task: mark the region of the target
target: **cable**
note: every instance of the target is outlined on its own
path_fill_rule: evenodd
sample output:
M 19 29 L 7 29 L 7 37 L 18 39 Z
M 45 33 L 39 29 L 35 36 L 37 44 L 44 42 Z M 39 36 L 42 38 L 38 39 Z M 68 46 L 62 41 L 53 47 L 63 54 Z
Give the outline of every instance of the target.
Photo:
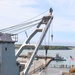
M 18 28 L 12 29 L 5 32 L 15 32 L 19 30 L 19 31 L 28 27 L 36 25 L 38 23 L 30 25 L 24 26 L 22 26 Z
M 23 22 L 17 25 L 6 28 L 0 30 L 0 32 L 5 32 L 19 27 L 26 24 L 26 25 L 30 23 L 35 22 L 33 21 L 27 23 L 23 23 L 26 22 L 35 18 L 41 15 L 42 14 L 43 14 L 49 10 L 46 10 L 46 11 L 34 17 Z M 40 20 L 39 18 L 38 20 Z M 35 21 L 37 21 L 36 19 Z
M 21 29 L 20 29 L 14 31 L 18 33 L 15 34 L 18 34 L 32 27 L 37 25 L 38 23 L 31 25 Z M 16 31 L 20 30 L 19 31 L 19 32 Z M 23 29 L 24 29 L 24 30 L 23 31 Z M 22 31 L 21 32 L 21 30 L 22 30 Z
M 49 32 L 48 41 L 48 46 L 50 43 L 50 26 L 49 28 Z
M 53 23 L 51 26 L 51 41 L 53 41 Z
M 4 32 L 9 31 L 13 29 L 13 30 L 19 27 L 22 27 L 22 24 L 24 26 L 37 21 L 41 20 L 42 19 L 38 19 L 27 23 L 21 24 L 15 25 L 17 26 L 12 26 L 7 28 L 1 29 L 0 32 Z
M 42 14 L 43 14 L 49 10 L 46 10 L 46 11 L 34 17 L 23 22 L 15 26 L 8 27 L 8 28 L 2 29 L 0 30 L 2 33 L 2 30 L 4 30 L 10 28 L 16 27 L 22 24 L 23 23 L 35 18 L 41 15 Z
M 36 16 L 25 21 L 26 22 L 35 18 L 43 14 L 49 10 L 49 9 L 40 14 Z

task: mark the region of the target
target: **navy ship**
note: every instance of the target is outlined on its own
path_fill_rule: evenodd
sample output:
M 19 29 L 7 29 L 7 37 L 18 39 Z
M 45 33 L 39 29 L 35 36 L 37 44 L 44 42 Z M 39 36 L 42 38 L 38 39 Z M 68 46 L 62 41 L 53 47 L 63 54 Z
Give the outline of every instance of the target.
M 66 61 L 66 59 L 63 59 L 65 58 L 58 55 L 60 54 L 56 54 L 56 55 L 53 59 L 57 61 Z

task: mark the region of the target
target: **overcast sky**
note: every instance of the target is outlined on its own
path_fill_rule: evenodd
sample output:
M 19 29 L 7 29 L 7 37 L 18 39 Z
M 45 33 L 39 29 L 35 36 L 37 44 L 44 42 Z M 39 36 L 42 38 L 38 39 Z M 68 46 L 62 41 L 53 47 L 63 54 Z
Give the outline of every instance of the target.
M 60 43 L 71 44 L 75 45 L 75 0 L 0 0 L 0 29 L 1 29 L 11 26 L 18 24 L 38 15 L 43 12 L 47 10 L 51 7 L 53 8 L 53 13 L 54 19 L 52 23 L 53 27 L 54 41 L 52 42 L 58 43 L 58 42 Z M 21 39 L 20 42 L 23 42 L 23 39 Z M 44 15 L 47 15 L 48 11 L 47 13 Z

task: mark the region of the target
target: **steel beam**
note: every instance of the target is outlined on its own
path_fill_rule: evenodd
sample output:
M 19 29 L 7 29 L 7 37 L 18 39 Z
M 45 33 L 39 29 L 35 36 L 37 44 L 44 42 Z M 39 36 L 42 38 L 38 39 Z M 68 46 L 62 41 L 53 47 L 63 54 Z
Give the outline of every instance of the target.
M 36 46 L 34 53 L 33 53 L 29 62 L 27 66 L 23 71 L 22 75 L 27 75 L 28 72 L 30 68 L 35 56 L 38 51 L 39 47 L 41 44 L 44 38 L 47 31 L 50 26 L 51 23 L 53 19 L 53 16 L 51 16 L 46 26 L 43 31 L 41 36 Z

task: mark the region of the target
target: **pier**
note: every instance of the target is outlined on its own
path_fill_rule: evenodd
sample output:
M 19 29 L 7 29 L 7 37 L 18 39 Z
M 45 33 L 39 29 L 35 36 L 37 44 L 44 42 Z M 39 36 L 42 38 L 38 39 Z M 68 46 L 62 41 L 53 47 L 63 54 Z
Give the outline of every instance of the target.
M 39 72 L 46 68 L 48 64 L 52 61 L 52 58 L 47 58 L 45 61 L 45 57 L 42 57 L 42 59 L 40 58 L 37 60 L 35 60 L 33 61 L 29 71 L 27 75 L 39 75 Z M 19 57 L 17 61 L 20 63 L 22 63 L 20 64 L 24 66 L 24 69 L 26 67 L 28 62 L 29 62 L 30 59 L 26 58 Z M 22 75 L 22 71 L 21 70 L 20 75 Z

